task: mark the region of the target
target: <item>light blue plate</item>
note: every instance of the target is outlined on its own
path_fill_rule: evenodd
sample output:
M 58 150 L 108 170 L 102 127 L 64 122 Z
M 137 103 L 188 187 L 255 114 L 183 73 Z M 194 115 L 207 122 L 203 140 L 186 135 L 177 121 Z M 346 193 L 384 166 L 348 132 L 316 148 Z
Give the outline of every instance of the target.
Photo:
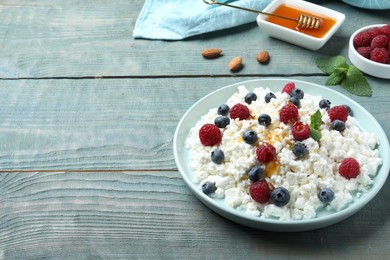
M 180 121 L 175 132 L 173 144 L 174 156 L 177 166 L 184 180 L 190 189 L 204 204 L 217 213 L 233 221 L 249 227 L 271 231 L 290 232 L 313 230 L 334 224 L 343 220 L 354 214 L 362 208 L 380 191 L 386 180 L 390 170 L 389 161 L 390 153 L 389 142 L 382 128 L 373 116 L 360 105 L 351 99 L 334 90 L 315 84 L 302 81 L 287 79 L 260 79 L 236 83 L 222 88 L 209 94 L 194 104 L 184 115 Z M 295 82 L 296 86 L 300 88 L 306 93 L 323 97 L 330 100 L 333 105 L 345 104 L 351 107 L 355 117 L 360 124 L 362 131 L 374 133 L 380 143 L 378 147 L 383 163 L 374 179 L 374 184 L 368 192 L 359 198 L 355 197 L 353 202 L 349 206 L 343 210 L 338 212 L 330 212 L 326 211 L 320 212 L 315 219 L 283 221 L 274 219 L 262 219 L 247 214 L 242 211 L 226 206 L 223 200 L 214 199 L 204 194 L 194 182 L 195 178 L 194 174 L 189 167 L 189 152 L 185 147 L 185 142 L 190 130 L 201 117 L 209 111 L 209 109 L 217 107 L 222 104 L 237 91 L 237 86 L 244 85 L 249 90 L 259 87 L 268 88 L 275 92 L 280 91 L 286 83 L 291 81 Z

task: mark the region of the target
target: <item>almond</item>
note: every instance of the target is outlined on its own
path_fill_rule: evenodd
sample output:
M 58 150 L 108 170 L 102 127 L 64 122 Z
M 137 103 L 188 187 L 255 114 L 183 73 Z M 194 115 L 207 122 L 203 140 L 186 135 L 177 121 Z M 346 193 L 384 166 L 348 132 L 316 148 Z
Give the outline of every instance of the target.
M 239 56 L 234 58 L 229 62 L 228 66 L 229 70 L 234 71 L 235 71 L 239 70 L 242 66 L 242 57 Z
M 270 57 L 269 52 L 267 51 L 262 51 L 258 53 L 257 57 L 256 57 L 258 62 L 264 64 L 268 62 Z
M 201 53 L 203 57 L 209 59 L 216 58 L 220 56 L 222 52 L 222 50 L 218 48 L 210 48 L 203 50 Z

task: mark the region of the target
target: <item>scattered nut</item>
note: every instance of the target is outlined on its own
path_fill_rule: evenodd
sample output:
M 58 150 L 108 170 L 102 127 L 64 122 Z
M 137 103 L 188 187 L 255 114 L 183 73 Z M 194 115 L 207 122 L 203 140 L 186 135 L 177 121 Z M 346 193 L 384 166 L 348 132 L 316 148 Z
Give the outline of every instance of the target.
M 222 52 L 222 50 L 218 48 L 210 48 L 203 50 L 201 53 L 203 57 L 207 59 L 211 59 L 216 58 L 220 56 Z
M 242 66 L 242 57 L 239 56 L 234 58 L 229 62 L 228 66 L 229 70 L 234 71 L 235 71 L 239 70 Z
M 267 51 L 262 51 L 260 52 L 259 52 L 256 58 L 258 62 L 264 64 L 268 62 L 270 57 L 269 52 Z

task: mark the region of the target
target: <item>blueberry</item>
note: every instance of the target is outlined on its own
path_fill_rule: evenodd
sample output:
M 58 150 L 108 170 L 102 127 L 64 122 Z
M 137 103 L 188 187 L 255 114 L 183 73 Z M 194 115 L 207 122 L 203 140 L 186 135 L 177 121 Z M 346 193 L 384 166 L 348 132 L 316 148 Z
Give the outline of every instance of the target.
M 219 128 L 225 128 L 228 124 L 229 126 L 230 121 L 229 117 L 225 116 L 219 116 L 217 117 L 216 117 L 214 121 L 215 125 Z
M 215 150 L 211 152 L 211 159 L 214 163 L 219 164 L 221 164 L 223 161 L 225 157 L 223 151 L 218 148 L 215 149 Z
M 300 142 L 295 142 L 297 143 L 294 143 L 292 150 L 294 154 L 297 158 L 301 158 L 305 157 L 307 153 L 307 149 L 306 145 Z
M 253 102 L 251 101 L 255 101 L 257 100 L 257 96 L 256 94 L 252 92 L 248 92 L 245 97 L 245 101 L 247 104 L 251 104 Z
M 249 180 L 253 181 L 251 182 L 255 182 L 257 181 L 262 177 L 264 169 L 261 166 L 257 165 L 258 166 L 255 166 L 249 171 L 248 176 Z
M 267 114 L 261 114 L 258 118 L 258 122 L 259 124 L 264 126 L 266 127 L 270 125 L 271 123 L 271 117 Z
M 229 113 L 230 109 L 230 107 L 228 105 L 224 104 L 223 104 L 219 106 L 217 110 L 218 115 L 221 115 L 225 116 Z
M 268 103 L 269 103 L 272 98 L 276 98 L 275 94 L 271 92 L 270 92 L 266 94 L 264 100 L 265 98 L 265 102 Z
M 299 99 L 303 99 L 304 95 L 304 91 L 298 88 L 295 88 L 292 90 L 290 95 L 293 96 L 297 97 Z
M 333 127 L 331 128 L 340 132 L 344 130 L 345 130 L 346 126 L 345 128 L 345 123 L 343 121 L 339 120 L 335 119 L 337 120 L 332 121 L 331 126 Z
M 208 195 L 215 192 L 216 188 L 215 189 L 215 184 L 209 181 L 207 181 L 203 183 L 201 187 L 203 193 L 207 195 Z
M 319 106 L 320 108 L 328 110 L 330 107 L 331 103 L 330 101 L 326 99 L 322 99 L 321 101 L 320 99 Z
M 296 106 L 299 108 L 300 108 L 300 99 L 296 96 L 291 96 L 289 100 L 291 102 Z
M 349 116 L 353 116 L 353 112 L 351 108 L 347 105 L 343 105 L 346 109 L 347 107 L 348 113 Z
M 330 203 L 334 198 L 334 193 L 331 189 L 327 188 L 324 188 L 320 190 L 318 194 L 318 197 L 320 201 L 326 203 Z
M 244 141 L 249 144 L 251 144 L 255 143 L 258 139 L 258 137 L 255 131 L 251 130 L 248 130 L 244 132 L 242 138 L 243 136 Z
M 276 206 L 281 207 L 287 205 L 290 200 L 290 196 L 289 192 L 286 188 L 282 187 L 276 187 L 271 193 L 270 198 L 272 203 Z

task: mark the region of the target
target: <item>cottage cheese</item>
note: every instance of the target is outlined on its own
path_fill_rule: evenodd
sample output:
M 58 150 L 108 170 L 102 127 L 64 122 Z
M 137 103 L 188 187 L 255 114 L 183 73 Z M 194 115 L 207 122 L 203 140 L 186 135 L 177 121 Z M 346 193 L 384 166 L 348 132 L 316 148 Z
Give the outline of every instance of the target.
M 382 163 L 378 150 L 376 137 L 372 134 L 361 131 L 357 122 L 354 117 L 349 116 L 346 122 L 346 128 L 342 133 L 330 129 L 330 120 L 325 109 L 320 109 L 324 123 L 320 128 L 322 135 L 320 143 L 311 138 L 302 141 L 308 147 L 308 156 L 303 159 L 297 159 L 292 150 L 293 137 L 290 128 L 279 120 L 279 111 L 289 100 L 289 95 L 285 93 L 275 92 L 276 98 L 271 99 L 270 103 L 265 103 L 264 96 L 272 90 L 260 87 L 253 90 L 258 99 L 249 105 L 245 103 L 244 98 L 248 91 L 245 86 L 240 86 L 235 94 L 228 99 L 226 104 L 230 107 L 238 103 L 246 104 L 251 111 L 251 118 L 247 120 L 231 120 L 229 125 L 225 129 L 221 129 L 223 136 L 222 142 L 217 146 L 225 153 L 225 161 L 221 164 L 216 164 L 211 161 L 210 154 L 216 147 L 203 146 L 200 142 L 198 134 L 200 128 L 207 123 L 213 123 L 217 116 L 217 108 L 210 109 L 196 124 L 191 130 L 186 142 L 187 147 L 190 151 L 190 168 L 195 174 L 199 187 L 206 181 L 214 182 L 217 189 L 211 196 L 217 199 L 223 199 L 228 206 L 262 218 L 274 218 L 282 220 L 293 220 L 315 218 L 320 210 L 340 211 L 353 201 L 354 197 L 359 197 L 370 189 L 378 168 Z M 277 150 L 278 164 L 268 170 L 266 181 L 277 187 L 282 186 L 288 190 L 291 197 L 289 202 L 286 206 L 278 207 L 270 203 L 263 205 L 256 202 L 249 196 L 249 189 L 251 182 L 247 177 L 248 171 L 258 163 L 256 155 L 256 146 L 245 143 L 242 139 L 242 134 L 249 129 L 255 130 L 261 140 L 271 143 Z M 310 117 L 319 109 L 318 105 L 322 97 L 305 93 L 299 112 L 301 121 L 310 125 Z M 338 167 L 342 159 L 348 157 L 353 157 L 361 164 L 360 173 L 357 178 L 348 180 L 338 174 Z M 332 189 L 335 195 L 334 200 L 328 204 L 322 203 L 317 196 L 319 190 L 326 187 Z M 257 117 L 264 113 L 270 115 L 273 123 L 267 128 L 257 123 Z

